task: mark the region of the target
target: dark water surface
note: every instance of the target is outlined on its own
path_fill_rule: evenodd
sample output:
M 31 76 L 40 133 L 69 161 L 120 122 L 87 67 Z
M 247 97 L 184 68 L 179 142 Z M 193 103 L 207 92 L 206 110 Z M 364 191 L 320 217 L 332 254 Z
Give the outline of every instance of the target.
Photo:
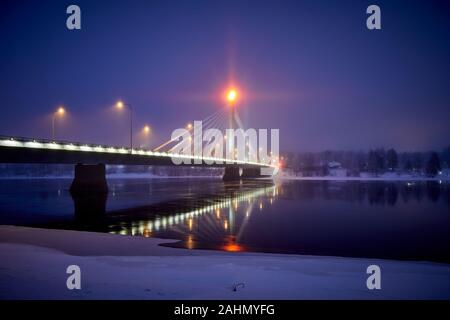
M 82 230 L 138 236 L 179 239 L 178 243 L 171 245 L 194 249 L 218 249 L 232 251 L 255 251 L 285 253 L 420 260 L 450 262 L 450 183 L 422 182 L 297 181 L 277 183 L 261 180 L 245 182 L 225 183 L 218 179 L 109 179 L 110 192 L 107 197 L 72 198 L 68 191 L 71 179 L 34 179 L 29 180 L 0 180 L 0 224 L 9 224 L 64 229 Z

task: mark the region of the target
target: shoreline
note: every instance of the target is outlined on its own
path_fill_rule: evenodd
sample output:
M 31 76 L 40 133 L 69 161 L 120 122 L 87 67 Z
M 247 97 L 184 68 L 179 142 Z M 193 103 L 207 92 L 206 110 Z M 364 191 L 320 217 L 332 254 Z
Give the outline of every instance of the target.
M 238 253 L 208 250 L 193 250 L 168 247 L 158 245 L 178 240 L 135 237 L 88 232 L 40 229 L 1 225 L 0 230 L 0 299 L 295 299 L 450 299 L 450 265 L 441 263 L 385 260 L 377 259 L 349 258 L 243 252 Z M 366 268 L 373 263 L 379 265 L 382 271 L 382 290 L 368 290 L 366 286 Z M 65 272 L 67 265 L 78 264 L 82 271 L 82 289 L 71 291 L 65 285 L 68 276 Z M 236 283 L 244 283 L 245 287 L 236 291 L 231 290 Z
M 304 181 L 343 181 L 341 182 L 350 181 L 368 181 L 393 182 L 397 181 L 402 182 L 416 182 L 427 181 L 440 182 L 440 181 L 444 182 L 450 181 L 450 177 L 431 178 L 427 177 L 278 177 L 279 180 L 284 181 L 293 181 L 297 180 Z
M 221 179 L 221 176 L 158 176 L 142 174 L 126 174 L 128 175 L 113 174 L 107 175 L 106 176 L 107 179 L 209 179 L 214 180 Z M 40 180 L 47 179 L 51 180 L 56 179 L 74 179 L 74 177 L 68 175 L 66 176 L 46 176 L 42 177 L 36 176 L 37 177 L 22 176 L 4 177 L 0 177 L 0 180 Z
M 303 181 L 319 181 L 342 182 L 350 182 L 354 181 L 365 182 L 409 182 L 413 183 L 420 182 L 429 182 L 446 183 L 450 182 L 450 178 L 441 179 L 425 178 L 399 178 L 395 179 L 377 178 L 367 178 L 349 177 L 345 178 L 331 177 L 292 177 L 288 178 L 284 177 L 274 177 L 272 180 L 276 182 Z M 193 177 L 189 176 L 171 177 L 158 177 L 136 176 L 123 177 L 113 176 L 111 177 L 107 176 L 107 180 L 125 180 L 129 179 L 132 180 L 169 180 L 184 179 L 201 180 L 222 181 L 222 177 Z M 0 177 L 0 181 L 27 180 L 73 180 L 73 177 L 63 176 L 65 177 Z
M 292 181 L 296 180 L 303 181 L 377 181 L 382 181 L 416 182 L 425 181 L 446 182 L 450 181 L 450 176 L 433 177 L 415 176 L 410 176 L 360 177 L 345 177 L 323 176 L 309 176 L 305 177 L 299 176 L 274 176 L 273 179 L 277 181 Z M 134 174 L 107 174 L 106 178 L 111 180 L 118 179 L 162 179 L 200 179 L 221 180 L 222 176 L 159 176 L 138 173 Z M 69 175 L 62 176 L 0 176 L 0 180 L 43 180 L 47 179 L 51 180 L 62 179 L 73 179 L 73 176 Z

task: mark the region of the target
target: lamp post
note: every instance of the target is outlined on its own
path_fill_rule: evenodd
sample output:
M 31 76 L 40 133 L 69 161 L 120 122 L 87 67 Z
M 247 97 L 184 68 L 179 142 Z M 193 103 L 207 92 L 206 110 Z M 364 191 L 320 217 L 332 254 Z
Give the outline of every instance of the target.
M 130 113 L 130 154 L 132 154 L 133 146 L 133 109 L 131 105 L 129 104 L 127 104 L 123 103 L 125 102 L 119 101 L 116 103 L 116 107 L 120 110 L 125 109 L 123 108 L 128 108 L 128 109 Z
M 229 118 L 229 127 L 230 129 L 234 129 L 235 114 L 235 104 L 237 97 L 237 91 L 234 89 L 230 89 L 227 93 L 226 98 L 229 104 L 230 111 Z M 233 141 L 228 141 L 230 149 L 232 147 L 233 143 Z M 233 152 L 231 156 L 233 160 L 234 159 L 236 158 L 235 152 Z
M 229 102 L 230 112 L 230 129 L 234 129 L 235 107 L 235 103 L 237 98 L 237 94 L 236 90 L 232 89 L 228 91 L 227 96 L 227 101 Z
M 151 131 L 151 129 L 149 125 L 145 125 L 142 130 L 142 133 L 146 141 L 149 136 Z M 144 147 L 145 145 L 145 141 L 144 142 Z
M 52 115 L 52 139 L 54 142 L 55 138 L 55 120 L 57 116 L 61 116 L 60 117 L 64 116 L 65 112 L 65 111 L 64 107 L 60 106 Z

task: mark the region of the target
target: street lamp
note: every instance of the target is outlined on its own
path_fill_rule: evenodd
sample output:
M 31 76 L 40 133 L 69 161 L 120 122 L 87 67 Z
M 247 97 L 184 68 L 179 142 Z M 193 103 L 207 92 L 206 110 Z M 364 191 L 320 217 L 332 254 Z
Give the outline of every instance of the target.
M 52 139 L 54 142 L 55 138 L 55 120 L 57 116 L 62 117 L 64 116 L 65 112 L 65 110 L 63 106 L 60 106 L 52 115 Z
M 142 145 L 141 146 L 142 149 L 144 147 L 151 132 L 151 127 L 148 125 L 144 125 L 144 126 L 141 131 L 141 134 L 144 140 L 144 144 Z
M 227 94 L 227 100 L 229 101 L 230 105 L 231 107 L 232 105 L 235 101 L 237 97 L 237 93 L 236 90 L 232 89 L 230 89 Z
M 130 104 L 126 104 L 122 101 L 119 100 L 116 104 L 117 109 L 121 110 L 127 107 L 130 112 L 130 154 L 132 154 L 133 146 L 133 110 L 131 105 Z
M 226 98 L 229 104 L 230 109 L 229 118 L 229 127 L 230 129 L 234 129 L 234 124 L 236 116 L 235 104 L 237 97 L 237 92 L 235 89 L 231 88 L 232 89 L 229 89 L 226 95 Z M 230 149 L 232 147 L 233 141 L 228 141 Z M 236 156 L 233 154 L 231 154 L 233 160 Z
M 232 129 L 234 128 L 235 112 L 235 105 L 237 98 L 238 95 L 236 90 L 234 89 L 229 89 L 226 95 L 226 98 L 229 104 L 230 109 L 230 128 Z

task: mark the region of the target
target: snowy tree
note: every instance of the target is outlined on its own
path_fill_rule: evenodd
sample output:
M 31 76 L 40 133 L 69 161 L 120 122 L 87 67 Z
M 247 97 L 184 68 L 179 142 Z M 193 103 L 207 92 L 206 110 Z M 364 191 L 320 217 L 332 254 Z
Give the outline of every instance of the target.
M 441 156 L 442 165 L 443 167 L 450 168 L 450 146 L 448 146 L 442 151 Z
M 411 172 L 413 168 L 412 162 L 409 159 L 405 161 L 404 166 L 404 170 L 407 172 Z
M 393 149 L 389 149 L 386 154 L 386 165 L 388 170 L 390 171 L 394 171 L 398 166 L 398 157 L 397 152 Z
M 378 156 L 375 150 L 370 150 L 368 156 L 368 168 L 369 172 L 374 173 L 372 174 L 377 174 L 379 170 L 378 163 Z
M 441 169 L 440 160 L 438 155 L 436 152 L 432 152 L 430 157 L 426 165 L 426 174 L 430 176 L 436 176 Z

